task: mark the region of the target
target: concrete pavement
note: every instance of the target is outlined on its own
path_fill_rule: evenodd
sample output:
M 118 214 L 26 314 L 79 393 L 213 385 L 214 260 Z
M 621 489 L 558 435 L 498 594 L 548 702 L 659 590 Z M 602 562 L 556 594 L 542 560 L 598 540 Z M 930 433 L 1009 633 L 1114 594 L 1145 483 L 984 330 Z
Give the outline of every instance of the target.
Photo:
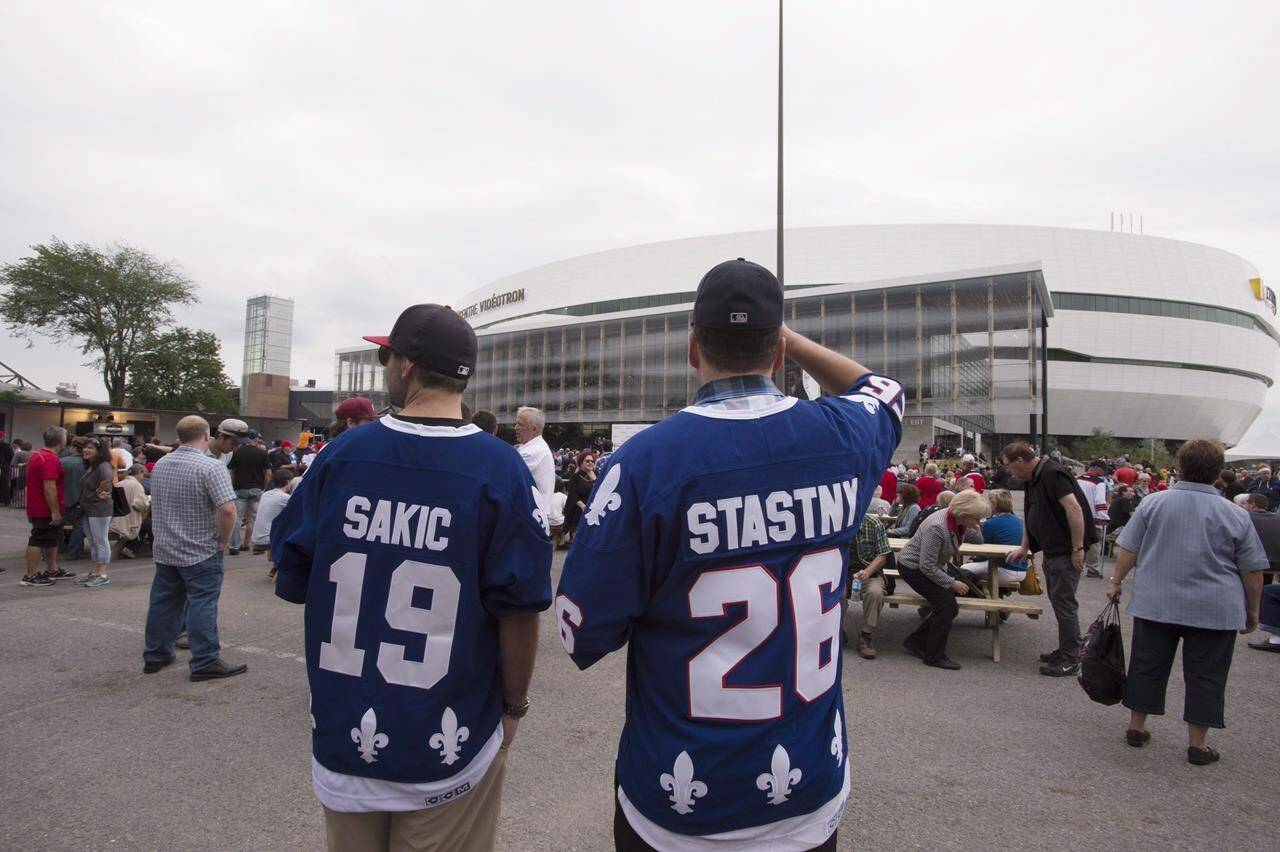
M 0 583 L 0 722 L 6 732 L 0 756 L 0 847 L 32 849 L 314 849 L 323 845 L 322 817 L 310 791 L 306 676 L 302 659 L 301 609 L 274 598 L 263 557 L 229 557 L 220 615 L 225 659 L 249 663 L 249 673 L 225 682 L 189 683 L 184 661 L 150 677 L 141 674 L 141 637 L 152 563 L 128 560 L 111 566 L 111 585 L 100 590 L 21 588 L 20 517 L 0 511 L 0 539 L 6 546 Z M 1199 768 L 1186 764 L 1180 674 L 1175 673 L 1169 694 L 1170 715 L 1152 722 L 1153 743 L 1140 751 L 1123 743 L 1127 711 L 1092 704 L 1073 680 L 1039 677 L 1035 655 L 1053 645 L 1053 618 L 1013 618 L 1003 630 L 1005 662 L 993 664 L 979 614 L 963 612 L 952 635 L 951 655 L 965 666 L 959 673 L 926 668 L 898 647 L 917 621 L 913 609 L 886 610 L 876 637 L 881 658 L 867 662 L 846 651 L 845 682 L 855 789 L 840 829 L 840 849 L 1104 847 L 1114 849 L 1260 848 L 1270 845 L 1276 797 L 1269 789 L 1280 752 L 1274 724 L 1280 700 L 1280 656 L 1251 651 L 1240 637 L 1226 701 L 1229 729 L 1210 738 L 1225 756 L 1217 766 Z M 550 616 L 543 619 L 532 711 L 522 725 L 510 759 L 498 848 L 505 850 L 602 850 L 611 848 L 612 760 L 623 712 L 625 654 L 618 653 L 582 674 L 567 660 Z M 1089 619 L 1102 608 L 1102 580 L 1083 584 L 1082 611 Z

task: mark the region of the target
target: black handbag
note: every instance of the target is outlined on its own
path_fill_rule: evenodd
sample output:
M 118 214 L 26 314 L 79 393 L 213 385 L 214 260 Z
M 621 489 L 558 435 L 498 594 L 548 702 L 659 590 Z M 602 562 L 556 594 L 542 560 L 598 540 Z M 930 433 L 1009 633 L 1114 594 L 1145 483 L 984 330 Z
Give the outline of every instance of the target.
M 1081 686 L 1093 701 L 1106 705 L 1114 705 L 1122 700 L 1126 679 L 1125 657 L 1121 632 L 1118 601 L 1110 601 L 1090 627 L 1085 637 L 1081 653 L 1078 680 Z
M 124 492 L 124 488 L 117 485 L 112 487 L 112 517 L 120 517 L 127 516 L 131 510 L 128 499 Z

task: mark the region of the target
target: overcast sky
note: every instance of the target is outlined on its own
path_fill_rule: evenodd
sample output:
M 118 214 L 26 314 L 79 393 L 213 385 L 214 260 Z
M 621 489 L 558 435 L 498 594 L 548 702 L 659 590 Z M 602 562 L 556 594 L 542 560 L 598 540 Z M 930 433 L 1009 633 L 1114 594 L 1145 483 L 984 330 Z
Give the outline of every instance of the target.
M 507 274 L 581 253 L 638 243 L 773 226 L 776 4 L 762 0 L 514 3 L 72 3 L 7 1 L 0 10 L 0 258 L 12 262 L 49 237 L 100 244 L 125 241 L 178 263 L 199 286 L 200 306 L 179 319 L 220 335 L 229 376 L 240 378 L 245 298 L 266 292 L 296 298 L 293 377 L 332 385 L 333 350 L 388 328 L 403 305 L 442 301 Z M 1280 68 L 1280 6 L 1272 2 L 1034 3 L 859 3 L 806 1 L 789 4 L 787 22 L 787 206 L 789 226 L 916 222 L 972 222 L 1107 228 L 1112 209 L 1143 215 L 1146 233 L 1206 243 L 1242 255 L 1280 284 L 1280 111 L 1275 108 Z M 30 350 L 5 335 L 0 358 L 45 388 L 77 380 L 83 396 L 104 398 L 101 381 L 76 352 L 41 344 Z M 1267 413 L 1280 423 L 1280 396 Z

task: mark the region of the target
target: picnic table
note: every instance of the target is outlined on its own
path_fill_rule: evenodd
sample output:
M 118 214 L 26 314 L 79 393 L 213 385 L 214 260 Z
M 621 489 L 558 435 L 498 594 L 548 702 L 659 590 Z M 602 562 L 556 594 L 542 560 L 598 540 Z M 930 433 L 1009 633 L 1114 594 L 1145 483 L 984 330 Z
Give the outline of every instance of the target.
M 961 608 L 985 612 L 985 625 L 992 635 L 992 660 L 999 663 L 1001 659 L 1000 630 L 1002 613 L 1022 614 L 1034 619 L 1038 618 L 1044 610 L 1038 605 L 1011 601 L 1000 597 L 1000 586 L 998 570 L 1008 556 L 1017 547 L 1010 545 L 964 543 L 960 545 L 959 555 L 963 557 L 978 557 L 987 559 L 987 597 L 957 596 L 957 605 Z M 927 600 L 913 592 L 898 592 L 885 598 L 885 602 L 895 608 L 900 605 L 928 606 Z M 894 553 L 900 552 L 910 539 L 890 537 L 889 544 Z M 891 576 L 901 576 L 893 569 L 884 572 Z

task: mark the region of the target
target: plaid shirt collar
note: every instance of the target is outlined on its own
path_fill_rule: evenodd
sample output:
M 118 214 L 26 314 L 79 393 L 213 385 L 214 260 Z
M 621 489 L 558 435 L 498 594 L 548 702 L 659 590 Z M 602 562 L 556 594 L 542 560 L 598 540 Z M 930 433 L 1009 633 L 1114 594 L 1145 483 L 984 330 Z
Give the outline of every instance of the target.
M 709 405 L 737 398 L 764 395 L 783 398 L 784 394 L 778 389 L 770 377 L 755 374 L 726 377 L 709 381 L 698 389 L 693 402 L 694 405 Z

